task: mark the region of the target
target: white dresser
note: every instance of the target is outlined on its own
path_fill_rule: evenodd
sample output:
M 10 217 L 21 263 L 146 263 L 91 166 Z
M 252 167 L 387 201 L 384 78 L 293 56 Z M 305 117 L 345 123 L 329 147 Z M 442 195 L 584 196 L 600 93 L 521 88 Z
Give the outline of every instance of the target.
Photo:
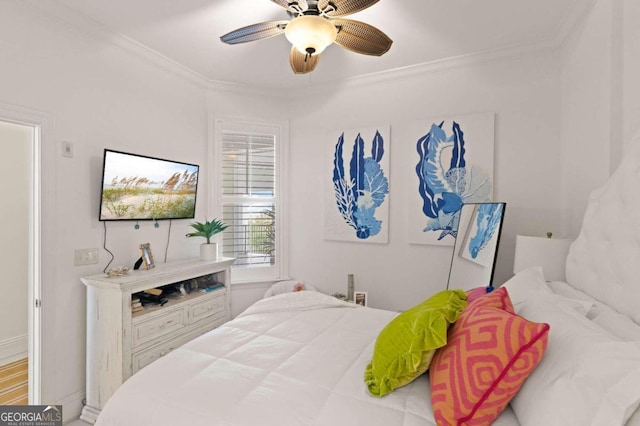
M 204 261 L 196 260 L 159 264 L 149 270 L 138 270 L 121 277 L 107 277 L 105 273 L 81 278 L 87 289 L 86 404 L 82 411 L 81 420 L 93 423 L 109 398 L 124 381 L 141 368 L 190 340 L 217 327 L 230 319 L 230 267 L 235 259 L 221 258 L 215 261 Z M 132 313 L 132 294 L 149 289 L 172 285 L 201 277 L 224 284 L 224 286 L 207 292 L 195 290 L 183 296 L 171 297 L 161 306 L 147 306 L 141 311 Z

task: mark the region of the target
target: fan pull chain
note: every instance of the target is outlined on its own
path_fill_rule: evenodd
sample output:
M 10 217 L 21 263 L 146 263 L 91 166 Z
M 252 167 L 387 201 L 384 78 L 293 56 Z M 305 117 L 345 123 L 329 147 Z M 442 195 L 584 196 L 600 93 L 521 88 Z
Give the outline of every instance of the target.
M 304 50 L 306 50 L 304 61 L 306 63 L 308 58 L 311 56 L 316 52 L 315 48 L 311 47 L 308 47 Z

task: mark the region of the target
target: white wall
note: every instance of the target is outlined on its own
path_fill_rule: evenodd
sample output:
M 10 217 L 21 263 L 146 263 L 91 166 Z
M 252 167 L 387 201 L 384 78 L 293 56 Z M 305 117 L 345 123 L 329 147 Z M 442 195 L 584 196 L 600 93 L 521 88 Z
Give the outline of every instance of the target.
M 562 78 L 562 133 L 564 157 L 563 167 L 565 220 L 564 227 L 568 235 L 575 237 L 580 229 L 585 208 L 591 191 L 603 184 L 617 167 L 634 135 L 640 131 L 640 81 L 637 77 L 640 73 L 640 34 L 637 23 L 640 18 L 640 4 L 633 0 L 594 0 L 593 6 L 586 17 L 572 33 L 563 46 L 561 54 Z
M 568 214 L 566 218 L 566 228 L 569 235 L 575 237 L 579 231 L 589 194 L 593 189 L 601 185 L 609 176 L 611 159 L 610 144 L 612 97 L 612 64 L 613 54 L 612 47 L 613 13 L 611 0 L 601 0 L 596 3 L 586 18 L 571 35 L 562 50 L 562 129 L 563 151 L 565 159 L 562 173 L 565 184 L 564 193 L 564 201 Z
M 621 16 L 617 17 L 623 24 L 618 24 L 622 30 L 622 87 L 621 91 L 622 101 L 623 137 L 622 141 L 626 149 L 627 144 L 631 141 L 633 137 L 638 135 L 640 131 L 640 77 L 640 32 L 640 27 L 637 22 L 640 22 L 640 3 L 636 0 L 623 0 L 622 6 Z
M 501 284 L 512 275 L 513 250 L 516 233 L 540 233 L 559 230 L 562 220 L 561 200 L 560 73 L 558 57 L 552 53 L 532 53 L 508 59 L 474 60 L 457 67 L 355 82 L 297 97 L 291 106 L 291 243 L 291 273 L 295 278 L 306 280 L 328 292 L 340 291 L 346 293 L 346 274 L 355 273 L 356 289 L 369 292 L 369 301 L 372 306 L 391 309 L 405 309 L 436 291 L 445 288 L 451 256 L 451 248 L 411 245 L 407 241 L 407 205 L 417 186 L 414 169 L 416 163 L 415 142 L 405 135 L 406 124 L 415 120 L 480 112 L 495 112 L 495 200 L 507 203 L 496 281 Z M 381 245 L 327 241 L 323 240 L 323 193 L 331 165 L 327 161 L 327 142 L 323 135 L 329 130 L 360 128 L 391 124 L 390 159 L 390 203 L 389 244 Z
M 32 129 L 28 127 L 0 121 L 0 144 L 3 154 L 0 158 L 0 181 L 2 185 L 3 206 L 0 210 L 0 223 L 2 239 L 0 246 L 0 271 L 2 271 L 2 297 L 0 297 L 0 315 L 2 326 L 0 330 L 0 366 L 27 356 L 28 330 L 28 309 L 29 235 L 29 199 L 31 187 L 30 180 L 30 158 L 32 138 Z

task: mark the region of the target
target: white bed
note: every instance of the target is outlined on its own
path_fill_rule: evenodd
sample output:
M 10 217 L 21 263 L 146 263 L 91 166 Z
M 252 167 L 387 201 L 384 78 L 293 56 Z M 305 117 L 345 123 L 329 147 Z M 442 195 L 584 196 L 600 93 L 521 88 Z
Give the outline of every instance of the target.
M 306 291 L 294 293 L 285 293 L 259 301 L 234 320 L 178 349 L 134 375 L 110 399 L 98 419 L 98 425 L 294 425 L 434 425 L 427 375 L 383 398 L 375 398 L 369 395 L 363 380 L 365 367 L 369 361 L 377 334 L 397 313 L 354 305 L 317 292 Z M 498 424 L 516 424 L 512 411 L 506 410 Z
M 261 300 L 235 319 L 187 344 L 143 369 L 122 385 L 107 403 L 96 424 L 109 425 L 390 425 L 415 426 L 435 424 L 431 406 L 429 381 L 427 374 L 381 398 L 370 396 L 362 377 L 379 332 L 398 313 L 356 306 L 313 291 L 279 294 Z M 637 141 L 607 185 L 594 193 L 589 203 L 581 233 L 572 246 L 567 262 L 567 283 L 545 283 L 540 269 L 534 268 L 521 272 L 505 284 L 517 313 L 532 321 L 549 323 L 550 327 L 548 346 L 541 362 L 526 380 L 515 397 L 493 424 L 500 425 L 640 425 L 640 308 L 640 190 L 636 186 L 640 181 L 640 141 Z

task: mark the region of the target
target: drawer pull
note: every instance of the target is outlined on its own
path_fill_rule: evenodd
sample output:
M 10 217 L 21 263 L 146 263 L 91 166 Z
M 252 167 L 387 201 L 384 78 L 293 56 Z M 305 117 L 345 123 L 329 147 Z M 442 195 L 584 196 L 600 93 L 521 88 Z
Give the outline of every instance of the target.
M 173 319 L 172 319 L 170 320 L 169 320 L 161 324 L 160 324 L 159 328 L 161 329 L 165 329 L 164 328 L 172 323 L 173 323 Z

